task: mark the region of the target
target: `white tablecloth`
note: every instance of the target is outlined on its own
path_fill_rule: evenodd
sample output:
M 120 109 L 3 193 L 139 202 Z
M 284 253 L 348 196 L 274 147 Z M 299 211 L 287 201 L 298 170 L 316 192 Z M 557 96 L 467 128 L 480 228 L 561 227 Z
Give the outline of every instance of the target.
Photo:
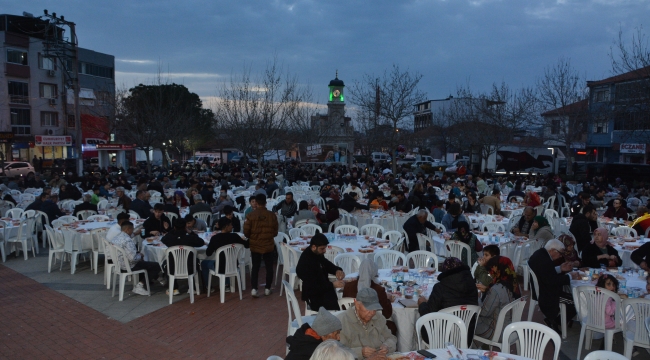
M 342 248 L 345 252 L 354 254 L 358 256 L 363 260 L 367 255 L 370 259 L 374 259 L 374 254 L 376 250 L 384 250 L 378 247 L 372 252 L 366 253 L 362 253 L 358 250 L 370 246 L 370 241 L 366 240 L 364 236 L 348 237 L 327 233 L 324 235 L 328 236 L 330 246 L 336 246 Z M 296 250 L 301 253 L 303 249 L 307 247 L 310 240 L 306 239 L 297 238 L 292 240 L 291 243 L 295 241 L 300 241 L 303 243 L 297 245 L 289 244 Z M 388 243 L 381 245 L 388 246 L 386 249 L 390 249 L 393 244 Z
M 387 211 L 388 212 L 380 211 L 371 212 L 365 211 L 358 211 L 360 212 L 355 212 L 351 215 L 357 220 L 357 226 L 360 228 L 365 225 L 372 224 L 381 225 L 387 231 L 401 231 L 405 222 L 409 219 L 408 215 L 403 213 Z
M 154 241 L 150 244 L 147 240 L 143 242 L 142 251 L 145 261 L 154 261 L 158 262 L 161 266 L 165 260 L 165 252 L 168 247 L 160 242 L 160 237 L 156 237 Z M 207 244 L 201 247 L 196 247 L 197 253 L 197 258 L 201 259 L 205 259 L 206 257 L 205 253 L 207 249 L 207 245 L 209 242 L 213 234 L 212 232 L 206 232 L 199 235 L 204 241 Z
M 449 354 L 447 349 L 428 349 L 426 350 L 436 356 L 436 360 L 446 360 L 452 358 Z M 459 349 L 465 356 L 469 355 L 473 358 L 478 358 L 478 356 L 487 356 L 488 351 L 484 350 L 470 349 Z M 517 360 L 533 360 L 526 357 L 515 355 L 502 353 L 498 352 L 498 356 L 508 359 Z M 402 351 L 403 355 L 408 355 L 409 351 Z
M 76 227 L 70 229 L 75 231 L 77 237 L 78 237 L 83 250 L 91 250 L 93 247 L 93 240 L 91 231 L 97 229 L 104 228 L 108 229 L 117 222 L 114 220 L 112 221 L 103 221 L 81 222 L 75 223 Z M 134 234 L 138 234 L 141 227 L 145 220 L 138 219 L 140 220 L 136 220 Z M 56 228 L 54 231 L 61 232 L 61 228 Z M 140 240 L 140 236 L 136 236 L 136 241 Z M 62 242 L 60 245 L 61 246 L 65 245 Z M 54 239 L 57 240 L 63 240 L 62 238 L 60 239 Z
M 646 242 L 650 241 L 650 239 L 646 238 L 641 238 L 634 242 L 627 242 L 621 245 L 615 243 L 613 247 L 616 249 L 623 262 L 622 266 L 625 267 L 636 268 L 636 269 L 640 268 L 631 260 L 631 253 Z

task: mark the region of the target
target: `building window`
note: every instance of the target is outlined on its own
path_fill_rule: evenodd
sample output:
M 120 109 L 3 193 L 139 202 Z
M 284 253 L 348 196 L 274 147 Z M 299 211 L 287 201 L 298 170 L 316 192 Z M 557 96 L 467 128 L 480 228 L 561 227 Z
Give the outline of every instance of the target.
M 57 127 L 58 125 L 58 113 L 56 112 L 43 112 L 45 111 L 41 112 L 41 126 L 44 127 Z
M 31 133 L 30 109 L 23 109 L 11 108 L 10 113 L 12 132 L 17 135 L 30 135 Z
M 9 101 L 10 103 L 25 104 L 29 104 L 28 83 L 13 81 L 8 81 L 8 87 Z
M 560 120 L 552 120 L 551 125 L 551 133 L 552 135 L 556 135 L 560 134 Z
M 595 122 L 594 125 L 593 132 L 596 133 L 608 133 L 608 122 L 606 121 L 602 121 L 598 122 Z
M 100 105 L 109 105 L 112 103 L 111 98 L 111 93 L 107 91 L 97 91 L 97 104 Z
M 75 116 L 73 115 L 68 115 L 67 118 L 67 127 L 70 128 L 75 128 Z
M 40 86 L 40 97 L 42 98 L 53 99 L 58 97 L 57 89 L 56 85 L 52 84 L 47 84 L 41 83 Z
M 51 70 L 56 70 L 56 65 L 55 58 L 46 56 L 42 54 L 39 53 L 39 67 L 40 69 Z
M 609 97 L 610 95 L 609 90 L 597 90 L 595 94 L 595 101 L 598 102 L 607 102 L 609 101 Z
M 84 62 L 79 62 L 79 72 L 82 74 L 100 77 L 109 78 L 113 79 L 113 68 Z
M 27 52 L 23 50 L 7 49 L 7 62 L 10 63 L 22 65 L 28 65 L 28 56 Z

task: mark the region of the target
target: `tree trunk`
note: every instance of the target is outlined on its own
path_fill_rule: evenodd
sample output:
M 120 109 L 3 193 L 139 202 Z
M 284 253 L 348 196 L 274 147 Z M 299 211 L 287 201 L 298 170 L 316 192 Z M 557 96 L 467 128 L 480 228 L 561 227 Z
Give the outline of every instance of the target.
M 573 175 L 574 171 L 573 170 L 573 162 L 571 161 L 570 154 L 570 145 L 566 145 L 565 148 L 565 157 L 567 165 L 566 168 L 566 175 L 569 176 Z

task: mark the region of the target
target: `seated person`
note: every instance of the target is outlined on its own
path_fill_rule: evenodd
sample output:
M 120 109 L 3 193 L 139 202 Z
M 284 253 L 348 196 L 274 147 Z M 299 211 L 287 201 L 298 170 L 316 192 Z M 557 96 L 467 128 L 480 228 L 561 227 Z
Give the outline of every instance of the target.
M 321 307 L 312 324 L 304 323 L 293 335 L 286 337 L 286 342 L 289 346 L 289 353 L 286 355 L 285 360 L 309 360 L 317 347 L 326 340 L 340 340 L 340 334 L 342 327 L 341 321 L 325 308 Z
M 249 248 L 249 242 L 242 239 L 239 235 L 232 232 L 232 221 L 226 217 L 221 217 L 218 222 L 221 229 L 221 232 L 211 237 L 209 245 L 206 250 L 206 256 L 210 257 L 215 251 L 224 246 L 234 244 L 242 244 L 245 248 Z M 201 262 L 201 267 L 203 282 L 203 286 L 207 289 L 208 280 L 210 275 L 209 271 L 215 269 L 216 261 L 208 259 Z M 225 273 L 225 263 L 226 259 L 224 254 L 222 253 L 219 258 L 219 266 L 218 273 Z M 226 287 L 229 287 L 229 279 L 226 279 Z M 223 290 L 227 292 L 227 288 Z
M 437 200 L 435 206 L 435 207 L 432 212 L 433 215 L 435 219 L 435 222 L 440 223 L 441 223 L 443 218 L 446 214 L 446 212 L 444 208 L 444 202 L 441 200 Z
M 533 207 L 527 206 L 523 211 L 523 213 L 519 220 L 511 229 L 512 233 L 517 236 L 528 236 L 528 235 L 533 224 L 534 218 L 536 213 Z
M 316 309 L 322 306 L 329 310 L 340 310 L 336 293 L 334 288 L 343 288 L 344 284 L 342 280 L 345 276 L 341 268 L 335 265 L 324 256 L 329 242 L 326 236 L 321 233 L 316 233 L 311 240 L 309 248 L 303 251 L 298 261 L 296 268 L 296 275 L 303 281 L 302 296 L 302 300 L 307 302 L 311 309 Z M 336 275 L 337 280 L 333 282 L 329 282 L 328 274 Z
M 448 208 L 447 212 L 444 216 L 441 223 L 447 231 L 457 231 L 459 222 L 468 222 L 466 218 L 462 213 L 461 208 L 461 204 L 455 203 Z
M 105 236 L 105 237 L 108 241 L 112 240 L 115 236 L 119 235 L 121 231 L 121 226 L 124 222 L 129 220 L 130 218 L 129 214 L 124 212 L 120 212 L 116 217 L 117 223 L 111 226 L 107 232 Z M 105 253 L 108 254 L 108 252 Z
M 210 206 L 204 202 L 203 198 L 200 194 L 196 194 L 193 196 L 194 204 L 195 205 L 190 206 L 189 213 L 191 215 L 193 215 L 198 212 L 207 212 L 212 213 L 212 210 Z
M 633 262 L 639 266 L 642 270 L 650 271 L 650 242 L 647 242 L 640 247 L 632 252 L 630 257 Z
M 378 191 L 373 195 L 375 195 L 374 199 L 371 202 L 369 206 L 370 209 L 377 209 L 387 211 L 388 209 L 388 203 L 384 200 L 384 196 L 383 192 L 379 191 Z
M 382 310 L 382 306 L 379 302 L 377 292 L 371 288 L 364 288 L 359 290 L 354 301 L 354 305 L 338 316 L 342 324 L 342 328 L 340 336 L 340 342 L 344 345 L 350 348 L 357 359 L 364 359 L 376 357 L 383 357 L 396 351 L 397 338 L 392 334 L 386 324 L 386 318 L 377 310 Z M 475 288 L 473 293 L 477 294 Z
M 361 289 L 370 287 L 376 291 L 378 296 L 379 301 L 382 306 L 382 315 L 387 319 L 391 318 L 393 311 L 392 303 L 393 299 L 392 295 L 386 293 L 386 289 L 375 281 L 378 276 L 378 268 L 375 262 L 369 258 L 365 258 L 361 263 L 358 270 L 359 275 L 357 279 L 345 283 L 343 290 L 343 297 L 356 298 L 358 291 Z M 396 336 L 397 330 L 396 326 L 392 321 L 387 320 L 386 324 L 389 328 L 392 334 Z
M 516 271 L 510 259 L 502 256 L 496 256 L 488 260 L 485 267 L 487 268 L 492 280 L 491 284 L 487 286 L 481 284 L 477 284 L 477 288 L 484 294 L 484 297 L 479 318 L 475 330 L 475 334 L 483 338 L 491 339 L 494 333 L 496 324 L 500 313 L 504 306 L 521 297 Z M 511 320 L 511 315 L 509 312 L 504 322 L 504 326 L 510 325 Z
M 145 231 L 145 237 L 164 235 L 171 229 L 171 222 L 168 217 L 164 213 L 164 204 L 157 203 L 154 207 L 154 211 L 153 216 L 151 216 L 144 222 L 143 227 Z
M 543 216 L 535 216 L 533 223 L 529 232 L 528 237 L 531 240 L 536 240 L 542 242 L 542 246 L 549 240 L 555 238 L 555 236 L 547 218 Z
M 310 359 L 313 360 L 355 360 L 354 354 L 348 349 L 338 341 L 334 340 L 327 340 L 318 345 L 312 355 Z
M 91 195 L 87 194 L 83 194 L 83 203 L 79 204 L 74 207 L 73 216 L 77 217 L 79 212 L 87 210 L 94 211 L 95 211 L 96 214 L 98 210 L 96 205 L 91 203 Z
M 189 214 L 188 214 L 182 219 L 185 221 L 186 225 L 186 231 L 189 232 L 203 232 L 207 231 L 207 224 L 202 219 L 193 217 Z M 174 224 L 175 226 L 175 221 Z
M 476 284 L 468 266 L 462 263 L 460 259 L 452 257 L 448 257 L 444 262 L 442 266 L 442 272 L 438 277 L 438 282 L 433 287 L 429 300 L 422 296 L 418 300 L 420 316 L 446 308 L 458 305 L 478 305 L 478 297 Z
M 168 247 L 177 246 L 188 246 L 196 248 L 204 246 L 205 242 L 197 235 L 195 233 L 186 231 L 186 223 L 184 219 L 177 219 L 174 223 L 174 229 L 161 238 L 161 242 Z M 170 275 L 174 275 L 175 267 L 173 256 L 169 255 L 169 264 L 166 264 Z M 193 274 L 193 262 L 197 260 L 193 259 L 193 254 L 190 254 L 187 260 L 188 273 Z M 173 295 L 179 295 L 178 286 L 178 281 L 174 279 L 173 290 Z M 169 295 L 169 290 L 167 290 L 167 295 Z
M 420 250 L 417 234 L 427 234 L 427 229 L 440 233 L 441 230 L 435 227 L 432 223 L 427 220 L 428 216 L 428 212 L 425 210 L 419 210 L 417 214 L 408 219 L 403 225 L 403 229 L 407 236 L 408 243 L 407 244 L 407 248 L 409 252 Z
M 130 210 L 135 212 L 143 219 L 147 219 L 151 214 L 152 210 L 151 206 L 147 200 L 149 193 L 143 190 L 138 190 L 136 193 L 136 199 L 133 200 L 130 205 Z
M 586 246 L 582 251 L 583 266 L 594 268 L 600 268 L 602 263 L 606 267 L 617 267 L 622 265 L 622 261 L 618 254 L 617 250 L 608 244 L 608 237 L 609 231 L 605 228 L 597 228 L 594 232 L 594 237 L 593 242 Z
M 241 232 L 241 223 L 238 217 L 234 216 L 234 208 L 230 206 L 226 206 L 223 210 L 224 217 L 225 217 L 231 220 L 232 225 L 233 229 L 232 231 L 235 232 Z M 218 220 L 215 225 L 215 230 L 220 230 Z
M 596 209 L 592 204 L 588 204 L 581 208 L 583 213 L 577 212 L 574 216 L 569 229 L 570 232 L 574 237 L 578 251 L 582 251 L 591 241 L 592 237 L 592 230 L 598 228 L 597 224 L 598 214 Z
M 473 264 L 477 261 L 478 257 L 477 252 L 483 251 L 483 246 L 474 233 L 470 231 L 470 227 L 468 223 L 464 221 L 459 221 L 457 229 L 451 236 L 451 240 L 457 240 L 463 243 L 468 245 L 470 249 L 470 253 L 469 264 Z M 461 260 L 464 264 L 468 264 L 467 251 L 463 251 L 462 254 Z
M 367 210 L 370 208 L 357 202 L 357 192 L 351 192 L 346 194 L 345 194 L 339 205 L 339 208 L 347 211 L 351 213 L 356 210 Z
M 490 276 L 486 265 L 491 258 L 500 256 L 500 248 L 496 245 L 488 245 L 483 248 L 483 256 L 477 259 L 478 265 L 474 271 L 474 277 L 477 282 L 487 287 L 491 284 L 493 280 Z
M 575 241 L 571 235 L 566 234 L 562 234 L 557 238 L 565 245 L 565 249 L 562 253 L 563 258 L 561 263 L 566 262 L 570 263 L 575 267 L 581 267 L 581 260 L 575 248 Z
M 609 207 L 605 213 L 604 212 L 603 217 L 620 219 L 627 220 L 628 217 L 626 208 L 622 205 L 622 199 L 614 199 L 611 207 Z
M 632 228 L 636 230 L 639 236 L 645 236 L 648 228 L 650 228 L 650 214 L 648 208 L 645 206 L 639 206 L 636 211 L 637 217 L 631 226 Z
M 162 277 L 160 265 L 156 262 L 143 261 L 143 255 L 137 252 L 135 244 L 131 237 L 133 233 L 134 225 L 129 221 L 125 221 L 121 226 L 121 233 L 119 234 L 111 240 L 111 244 L 121 248 L 125 251 L 126 259 L 123 259 L 121 252 L 119 255 L 119 264 L 122 270 L 127 270 L 127 266 L 133 271 L 142 270 L 146 270 L 149 279 L 152 284 L 157 277 L 159 282 L 164 283 L 163 277 Z M 140 295 L 149 295 L 149 291 L 145 290 L 144 285 L 146 280 L 144 273 L 139 273 L 139 283 L 132 289 L 133 293 Z
M 295 224 L 299 221 L 304 220 L 308 220 L 309 223 L 313 223 L 313 224 L 317 223 L 316 217 L 313 212 L 309 209 L 309 206 L 307 201 L 302 200 L 299 204 L 299 208 L 298 212 L 294 215 L 293 223 Z

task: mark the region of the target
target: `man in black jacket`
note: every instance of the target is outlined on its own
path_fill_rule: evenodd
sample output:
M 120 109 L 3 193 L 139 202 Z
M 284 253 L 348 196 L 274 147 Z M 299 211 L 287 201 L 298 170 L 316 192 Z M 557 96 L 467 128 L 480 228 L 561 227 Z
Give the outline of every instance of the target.
M 426 235 L 426 229 L 430 229 L 435 231 L 439 233 L 441 230 L 436 228 L 432 223 L 427 220 L 428 214 L 427 210 L 420 210 L 417 215 L 413 216 L 406 221 L 403 226 L 404 231 L 408 234 L 408 241 L 407 248 L 409 252 L 420 250 L 419 246 L 419 242 L 417 236 L 418 233 Z
M 538 280 L 539 288 L 539 294 L 535 294 L 533 289 L 533 299 L 537 298 L 540 309 L 545 317 L 544 321 L 546 325 L 558 331 L 560 322 L 560 311 L 559 304 L 561 302 L 566 304 L 566 318 L 568 322 L 576 315 L 576 311 L 571 294 L 564 292 L 563 287 L 570 284 L 571 280 L 580 278 L 577 273 L 570 272 L 573 267 L 572 263 L 566 262 L 559 266 L 554 266 L 554 261 L 562 257 L 562 252 L 565 248 L 562 242 L 556 239 L 550 239 L 543 248 L 539 249 L 532 254 L 528 261 L 528 265 Z
M 150 204 L 145 200 L 149 192 L 142 190 L 138 190 L 136 193 L 136 199 L 132 201 L 130 205 L 130 209 L 138 214 L 142 219 L 146 219 L 150 217 L 152 208 Z
M 174 229 L 162 238 L 161 242 L 168 247 L 177 246 L 188 246 L 196 248 L 205 245 L 205 242 L 197 235 L 195 233 L 186 231 L 186 224 L 184 219 L 177 219 L 174 225 Z M 193 254 L 189 254 L 187 261 L 188 273 L 193 274 L 194 267 L 192 265 L 195 260 Z M 167 266 L 169 274 L 174 275 L 175 271 L 175 265 L 173 256 L 169 255 L 169 262 Z M 174 280 L 173 289 L 173 295 L 179 295 L 177 280 Z M 169 290 L 167 290 L 167 295 L 169 294 Z
M 319 309 L 321 306 L 328 310 L 340 310 L 336 293 L 334 288 L 343 288 L 345 283 L 341 280 L 345 277 L 343 270 L 324 257 L 328 243 L 326 236 L 321 233 L 318 233 L 312 237 L 309 248 L 303 251 L 296 267 L 296 272 L 299 278 L 303 281 L 302 296 L 302 300 L 309 304 L 311 309 Z M 328 274 L 336 275 L 337 280 L 333 282 L 329 282 Z
M 591 203 L 584 206 L 582 213 L 578 212 L 574 215 L 569 230 L 576 240 L 577 250 L 581 251 L 591 242 L 593 230 L 597 227 L 597 221 L 598 215 L 595 208 Z
M 409 212 L 413 209 L 413 205 L 408 199 L 407 200 L 403 191 L 397 191 L 396 194 L 396 202 L 395 199 L 390 200 L 392 201 L 388 204 L 389 209 L 394 207 L 396 211 L 399 211 L 405 213 Z
M 217 249 L 224 246 L 234 244 L 242 244 L 245 248 L 249 248 L 249 242 L 242 239 L 239 235 L 232 232 L 233 227 L 230 219 L 226 217 L 221 217 L 218 222 L 221 232 L 212 236 L 212 237 L 206 250 L 206 256 L 210 257 Z M 203 260 L 201 263 L 202 276 L 205 288 L 207 288 L 209 275 L 209 271 L 215 269 L 216 264 L 216 260 Z M 219 259 L 219 266 L 218 273 L 225 273 L 225 257 L 222 252 Z M 229 277 L 226 280 L 226 287 L 229 287 Z
M 57 204 L 58 200 L 58 196 L 56 195 L 46 196 L 41 207 L 41 211 L 47 214 L 50 225 L 52 221 L 60 217 L 65 215 L 59 208 Z
M 353 192 L 350 192 L 343 195 L 343 199 L 341 201 L 338 207 L 349 212 L 352 212 L 356 210 L 367 210 L 370 208 L 366 205 L 363 205 L 357 202 L 357 193 Z
M 47 193 L 43 192 L 38 196 L 36 197 L 34 201 L 25 208 L 25 211 L 30 210 L 41 211 L 42 205 L 43 205 L 43 201 L 47 198 Z
M 171 230 L 171 222 L 168 217 L 164 213 L 164 204 L 157 203 L 154 207 L 154 211 L 153 216 L 151 216 L 144 222 L 143 227 L 145 231 L 145 237 L 156 236 L 165 234 Z M 185 229 L 185 224 L 183 224 L 183 229 Z
M 342 324 L 340 320 L 325 308 L 321 307 L 318 312 L 311 326 L 306 322 L 292 335 L 287 337 L 286 341 L 289 346 L 290 351 L 285 358 L 285 360 L 309 360 L 318 345 L 327 340 L 340 340 L 340 332 L 342 329 Z
M 79 204 L 74 207 L 73 215 L 78 217 L 78 213 L 81 211 L 89 210 L 97 212 L 98 211 L 97 207 L 98 206 L 91 203 L 91 195 L 87 194 L 83 194 L 83 203 Z

